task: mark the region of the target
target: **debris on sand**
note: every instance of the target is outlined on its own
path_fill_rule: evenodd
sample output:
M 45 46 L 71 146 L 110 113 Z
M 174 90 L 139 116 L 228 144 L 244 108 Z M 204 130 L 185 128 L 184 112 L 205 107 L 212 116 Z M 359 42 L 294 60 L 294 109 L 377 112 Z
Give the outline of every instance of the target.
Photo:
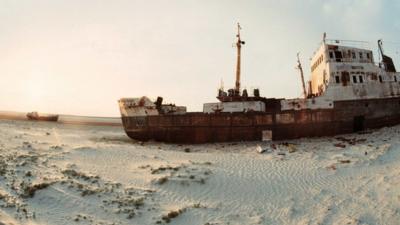
M 337 169 L 335 164 L 333 164 L 329 166 L 328 165 L 327 169 L 336 170 Z
M 7 165 L 0 157 L 0 176 L 4 176 L 6 174 L 7 170 Z
M 22 189 L 23 187 L 23 191 L 21 195 L 21 196 L 25 198 L 33 198 L 36 192 L 36 191 L 44 189 L 50 186 L 53 183 L 40 183 L 32 185 L 26 185 L 26 183 L 22 182 L 21 185 Z
M 162 216 L 162 218 L 161 219 L 167 223 L 170 223 L 171 221 L 171 219 L 173 219 L 177 217 L 185 211 L 185 209 L 180 209 L 176 211 L 171 211 L 167 214 Z
M 138 210 L 144 206 L 145 204 L 145 197 L 141 197 L 127 196 L 123 198 L 121 197 L 123 196 L 117 196 L 117 198 L 111 200 L 107 200 L 103 201 L 104 204 L 108 206 L 115 206 L 116 208 L 115 212 L 119 214 L 120 213 L 126 214 L 127 215 L 126 219 L 131 219 L 135 217 L 138 213 Z
M 197 162 L 189 160 L 190 163 L 194 165 L 202 165 L 211 166 L 212 164 L 212 163 L 208 161 L 202 162 Z
M 51 146 L 50 149 L 53 150 L 62 150 L 62 147 L 58 145 L 53 145 L 55 146 Z
M 288 151 L 289 153 L 293 153 L 297 151 L 296 147 L 294 146 L 296 145 L 290 144 L 288 146 Z
M 263 153 L 268 149 L 264 149 L 259 145 L 256 146 L 256 151 L 261 154 L 262 153 Z
M 340 163 L 345 164 L 349 163 L 352 161 L 350 160 L 339 160 Z
M 205 184 L 208 177 L 212 172 L 208 167 L 212 165 L 212 163 L 207 161 L 205 162 L 196 162 L 189 160 L 190 164 L 183 164 L 176 166 L 172 166 L 168 165 L 155 168 L 150 167 L 151 174 L 157 176 L 153 181 L 153 183 L 158 185 L 162 185 L 168 182 L 173 182 L 178 183 L 184 186 L 188 186 L 191 184 L 196 183 L 201 184 Z M 140 167 L 143 168 L 149 168 L 147 167 Z M 161 178 L 160 175 L 164 175 Z
M 159 174 L 160 172 L 167 171 L 175 171 L 175 172 L 179 170 L 183 167 L 186 167 L 182 165 L 183 166 L 174 166 L 176 167 L 170 166 L 161 166 L 157 168 L 153 169 L 152 167 L 151 170 L 151 174 Z
M 273 150 L 278 150 L 279 145 L 280 146 L 283 147 L 287 149 L 288 153 L 292 153 L 297 152 L 296 144 L 287 142 L 282 142 L 280 143 L 271 143 L 270 147 L 272 151 Z M 282 148 L 279 148 L 279 150 L 282 150 Z M 268 149 L 263 150 L 265 151 Z
M 67 170 L 63 170 L 62 173 L 67 176 L 71 178 L 73 177 L 74 178 L 80 178 L 87 181 L 87 180 L 98 179 L 99 179 L 99 176 L 87 175 L 81 172 L 78 172 L 72 169 L 65 169 Z
M 161 185 L 165 184 L 169 179 L 167 178 L 169 177 L 162 177 L 156 180 L 156 184 Z
M 336 140 L 344 142 L 349 144 L 350 145 L 355 145 L 359 143 L 362 143 L 366 141 L 366 139 L 349 138 L 341 137 L 336 137 Z
M 337 147 L 342 148 L 346 148 L 346 145 L 342 143 L 335 143 L 334 146 Z

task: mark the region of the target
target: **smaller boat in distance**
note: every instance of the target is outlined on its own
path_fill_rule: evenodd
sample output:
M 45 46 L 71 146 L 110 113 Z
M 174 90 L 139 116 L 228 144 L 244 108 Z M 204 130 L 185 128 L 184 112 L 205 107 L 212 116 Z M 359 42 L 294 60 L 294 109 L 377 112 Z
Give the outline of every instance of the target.
M 59 115 L 55 114 L 40 114 L 37 112 L 30 112 L 26 115 L 29 120 L 47 121 L 51 121 L 54 122 L 58 121 Z

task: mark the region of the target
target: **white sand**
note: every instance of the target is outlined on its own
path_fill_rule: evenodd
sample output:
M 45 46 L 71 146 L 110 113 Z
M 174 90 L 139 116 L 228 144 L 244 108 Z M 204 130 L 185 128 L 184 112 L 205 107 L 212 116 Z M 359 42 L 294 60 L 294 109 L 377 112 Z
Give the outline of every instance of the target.
M 378 130 L 368 134 L 343 135 L 346 139 L 334 138 L 304 139 L 291 141 L 287 144 L 279 142 L 274 143 L 276 149 L 265 143 L 214 144 L 187 146 L 134 142 L 127 138 L 120 127 L 81 126 L 42 122 L 0 120 L 0 221 L 4 224 L 152 224 L 162 223 L 196 225 L 243 224 L 400 224 L 400 126 Z M 257 144 L 268 150 L 262 154 L 257 153 Z

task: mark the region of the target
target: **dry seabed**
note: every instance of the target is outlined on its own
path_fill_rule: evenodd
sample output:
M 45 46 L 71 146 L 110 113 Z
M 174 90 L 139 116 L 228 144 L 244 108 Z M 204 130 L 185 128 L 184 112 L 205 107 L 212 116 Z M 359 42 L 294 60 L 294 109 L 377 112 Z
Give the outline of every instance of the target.
M 140 143 L 129 140 L 120 128 L 65 125 L 55 123 L 0 120 L 0 224 L 191 224 L 195 225 L 254 224 L 397 224 L 400 219 L 400 126 L 378 130 L 368 133 L 316 139 L 305 139 L 270 144 L 264 143 L 234 143 L 185 146 L 156 143 Z M 267 150 L 262 155 L 257 152 L 258 145 Z

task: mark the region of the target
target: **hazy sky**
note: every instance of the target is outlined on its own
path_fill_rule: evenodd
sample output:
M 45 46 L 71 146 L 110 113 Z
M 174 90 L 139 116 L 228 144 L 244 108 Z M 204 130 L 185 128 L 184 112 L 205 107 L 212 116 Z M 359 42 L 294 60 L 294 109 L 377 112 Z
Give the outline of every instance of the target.
M 400 71 L 400 1 L 358 0 L 327 0 L 281 1 L 271 0 L 255 1 L 182 0 L 144 1 L 126 0 L 101 1 L 87 0 L 0 0 L 0 110 L 33 111 L 86 115 L 119 116 L 117 100 L 122 97 L 132 97 L 146 95 L 152 97 L 163 96 L 166 101 L 188 106 L 189 110 L 201 110 L 203 102 L 213 102 L 222 77 L 227 88 L 234 85 L 236 51 L 232 46 L 235 41 L 236 23 L 240 22 L 243 28 L 241 38 L 247 42 L 242 50 L 242 87 L 257 87 L 261 89 L 261 94 L 268 97 L 298 97 L 302 94 L 299 73 L 295 69 L 297 52 L 301 52 L 307 79 L 309 75 L 309 59 L 321 41 L 323 32 L 327 32 L 328 38 L 369 41 L 371 50 L 377 50 L 376 40 L 383 37 L 386 53 L 394 58 L 396 65 Z

